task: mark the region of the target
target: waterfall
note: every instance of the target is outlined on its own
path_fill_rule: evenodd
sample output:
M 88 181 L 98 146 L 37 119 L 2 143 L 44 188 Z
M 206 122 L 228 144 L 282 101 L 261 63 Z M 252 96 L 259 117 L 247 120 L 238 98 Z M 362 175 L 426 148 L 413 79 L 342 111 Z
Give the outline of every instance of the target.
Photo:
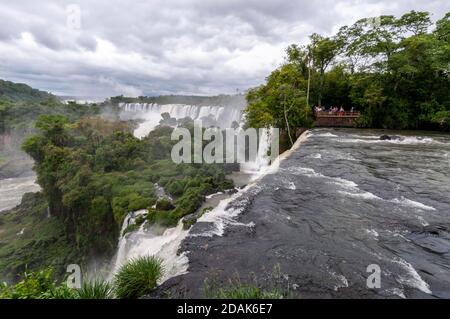
M 193 120 L 197 120 L 214 119 L 215 125 L 223 129 L 231 128 L 235 122 L 242 129 L 244 123 L 243 106 L 202 106 L 179 104 L 168 104 L 162 105 L 151 103 L 120 103 L 119 106 L 127 116 L 144 120 L 134 132 L 135 137 L 141 138 L 147 135 L 158 125 L 161 119 L 161 114 L 168 113 L 170 117 L 178 120 L 189 117 Z M 266 129 L 261 129 L 257 155 L 255 159 L 247 163 L 241 165 L 241 171 L 245 173 L 250 174 L 257 178 L 260 172 L 266 169 L 270 163 L 270 159 L 267 154 L 271 146 L 272 130 Z
M 185 254 L 177 255 L 181 242 L 187 237 L 189 230 L 184 230 L 181 219 L 175 228 L 163 229 L 156 225 L 149 226 L 144 223 L 137 231 L 123 234 L 127 227 L 135 222 L 137 217 L 148 214 L 147 209 L 129 213 L 123 222 L 117 252 L 111 266 L 110 279 L 119 270 L 122 265 L 131 259 L 149 255 L 153 255 L 162 259 L 165 270 L 164 275 L 159 284 L 170 278 L 187 272 L 189 260 Z M 215 120 L 215 125 L 223 129 L 233 127 L 236 122 L 242 131 L 244 119 L 242 106 L 202 106 L 179 104 L 171 104 L 161 105 L 149 103 L 120 103 L 119 107 L 123 110 L 122 117 L 143 120 L 134 133 L 136 137 L 141 138 L 147 135 L 160 123 L 162 113 L 169 113 L 170 117 L 178 120 L 188 117 L 194 120 Z M 270 160 L 267 154 L 271 146 L 272 130 L 265 129 L 260 131 L 259 147 L 256 158 L 251 162 L 241 165 L 242 172 L 252 175 L 252 180 L 261 175 L 269 166 Z M 169 198 L 161 187 L 154 185 L 159 197 Z M 220 203 L 226 203 L 227 198 Z
M 247 173 L 252 175 L 251 180 L 257 179 L 271 164 L 271 156 L 267 154 L 270 151 L 271 147 L 272 138 L 274 133 L 274 129 L 260 129 L 259 136 L 258 150 L 256 156 L 254 160 L 241 164 L 240 167 L 241 172 Z
M 128 214 L 123 223 L 120 236 L 117 253 L 111 266 L 112 271 L 110 272 L 109 279 L 112 279 L 113 275 L 128 261 L 135 258 L 146 256 L 155 256 L 161 259 L 163 263 L 164 271 L 163 277 L 160 279 L 160 283 L 174 276 L 182 274 L 187 271 L 188 261 L 187 257 L 183 254 L 177 255 L 178 249 L 182 241 L 187 235 L 188 231 L 183 229 L 183 224 L 181 219 L 177 226 L 173 228 L 163 229 L 157 225 L 149 226 L 144 223 L 137 231 L 131 232 L 123 235 L 124 230 L 130 225 L 134 223 L 137 217 L 147 214 L 148 210 L 141 210 Z
M 163 105 L 148 103 L 120 103 L 119 106 L 123 111 L 125 117 L 129 117 L 144 120 L 135 131 L 134 135 L 139 138 L 145 137 L 150 132 L 158 125 L 161 119 L 161 114 L 168 113 L 170 117 L 178 120 L 189 117 L 193 120 L 203 120 L 207 123 L 224 129 L 233 127 L 233 122 L 241 123 L 243 107 L 238 105 L 220 106 L 202 106 L 179 104 L 167 104 Z

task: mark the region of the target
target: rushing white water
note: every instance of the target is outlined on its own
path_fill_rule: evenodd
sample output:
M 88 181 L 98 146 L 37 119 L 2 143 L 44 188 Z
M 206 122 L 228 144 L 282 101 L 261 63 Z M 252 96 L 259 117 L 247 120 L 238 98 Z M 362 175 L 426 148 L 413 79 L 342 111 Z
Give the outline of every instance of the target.
M 269 167 L 271 158 L 268 154 L 271 147 L 271 143 L 273 131 L 274 130 L 262 129 L 259 131 L 260 135 L 258 149 L 255 160 L 244 163 L 241 163 L 240 168 L 241 172 L 247 173 L 252 175 L 251 180 L 257 179 L 261 174 L 264 171 Z M 243 149 L 239 151 L 244 151 Z
M 414 287 L 424 292 L 424 293 L 431 294 L 430 286 L 424 281 L 411 264 L 400 258 L 395 258 L 392 262 L 399 264 L 402 268 L 406 270 L 406 274 L 401 276 L 400 276 L 398 280 L 403 284 L 407 285 L 408 286 Z
M 28 177 L 11 178 L 5 179 L 0 179 L 0 212 L 6 210 L 10 209 L 21 203 L 22 195 L 28 192 L 35 192 L 40 190 L 40 186 L 35 183 L 36 176 L 30 176 Z
M 164 271 L 163 277 L 160 279 L 160 283 L 174 276 L 186 273 L 188 261 L 185 255 L 177 255 L 177 251 L 181 242 L 186 236 L 188 231 L 183 229 L 183 224 L 181 220 L 176 227 L 165 229 L 155 226 L 147 227 L 146 224 L 141 225 L 138 231 L 128 233 L 122 236 L 123 232 L 129 225 L 134 223 L 137 217 L 148 213 L 147 209 L 130 213 L 125 219 L 121 231 L 121 236 L 119 240 L 118 249 L 111 268 L 110 278 L 128 261 L 139 257 L 148 256 L 155 256 L 161 259 L 163 263 Z
M 327 176 L 317 172 L 313 169 L 298 166 L 289 168 L 289 171 L 294 174 L 299 174 L 313 178 L 322 178 L 327 180 L 331 183 L 343 188 L 343 190 L 337 190 L 337 192 L 346 196 L 349 197 L 361 198 L 369 200 L 374 200 L 387 201 L 396 204 L 413 208 L 426 211 L 435 211 L 435 208 L 416 201 L 411 200 L 404 197 L 387 200 L 380 197 L 374 194 L 360 189 L 357 184 L 352 181 L 347 180 L 342 178 L 334 177 Z
M 396 198 L 390 201 L 397 204 L 399 204 L 404 205 L 410 207 L 417 208 L 423 210 L 428 210 L 433 211 L 437 210 L 435 208 L 416 201 L 414 201 L 403 197 L 399 199 Z
M 189 231 L 183 229 L 183 224 L 181 220 L 175 228 L 163 229 L 157 226 L 147 227 L 145 223 L 136 231 L 128 233 L 122 236 L 125 229 L 136 221 L 137 216 L 148 214 L 146 210 L 129 213 L 123 224 L 117 252 L 111 266 L 110 279 L 119 270 L 121 266 L 131 259 L 144 256 L 156 256 L 162 259 L 165 270 L 161 283 L 172 277 L 187 272 L 188 264 L 188 259 L 185 254 L 177 255 L 178 250 L 183 239 L 188 235 Z M 236 124 L 242 127 L 242 107 L 234 106 L 225 107 L 219 106 L 199 106 L 175 104 L 166 105 L 135 103 L 129 104 L 119 104 L 126 116 L 144 120 L 134 132 L 135 137 L 141 138 L 147 135 L 160 123 L 162 113 L 169 113 L 171 118 L 180 119 L 188 117 L 194 120 L 216 121 L 214 124 L 223 129 L 230 128 Z M 250 174 L 253 181 L 263 174 L 268 173 L 270 159 L 267 154 L 271 146 L 272 131 L 262 130 L 260 134 L 259 145 L 257 155 L 254 161 L 241 165 L 241 171 Z M 212 213 L 199 220 L 206 221 L 212 217 L 220 228 L 214 233 L 219 234 L 224 230 L 220 225 L 225 226 L 226 223 L 221 223 L 222 218 L 230 220 L 239 213 L 239 208 L 235 211 L 227 210 L 226 206 L 231 200 L 237 198 L 241 191 L 229 198 L 220 201 Z M 159 197 L 168 197 L 162 188 L 155 185 Z M 252 188 L 252 185 L 246 188 Z
M 163 105 L 147 103 L 120 103 L 119 106 L 122 109 L 125 116 L 142 119 L 144 120 L 135 131 L 134 135 L 139 138 L 145 137 L 150 132 L 158 125 L 161 119 L 161 114 L 168 113 L 170 117 L 178 120 L 189 117 L 193 120 L 202 120 L 206 123 L 216 125 L 223 129 L 233 127 L 234 123 L 240 124 L 242 117 L 242 112 L 243 108 L 240 106 L 202 106 L 178 104 L 167 104 Z
M 412 136 L 405 136 L 407 137 L 402 137 L 398 139 L 386 140 L 374 139 L 373 137 L 355 138 L 336 138 L 336 141 L 343 143 L 355 143 L 384 144 L 395 144 L 406 145 L 429 144 L 445 144 L 432 138 L 423 138 Z

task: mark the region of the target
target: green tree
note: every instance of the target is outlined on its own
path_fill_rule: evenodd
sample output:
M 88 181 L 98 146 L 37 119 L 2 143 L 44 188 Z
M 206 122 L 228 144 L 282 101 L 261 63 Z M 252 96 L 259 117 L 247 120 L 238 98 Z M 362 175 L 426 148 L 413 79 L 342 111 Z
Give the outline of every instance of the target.
M 313 34 L 310 38 L 311 38 L 311 43 L 308 47 L 313 64 L 317 71 L 319 75 L 319 84 L 317 89 L 318 101 L 318 106 L 321 107 L 322 105 L 323 91 L 325 72 L 328 67 L 336 57 L 341 47 L 340 42 L 335 39 L 323 37 L 317 34 Z

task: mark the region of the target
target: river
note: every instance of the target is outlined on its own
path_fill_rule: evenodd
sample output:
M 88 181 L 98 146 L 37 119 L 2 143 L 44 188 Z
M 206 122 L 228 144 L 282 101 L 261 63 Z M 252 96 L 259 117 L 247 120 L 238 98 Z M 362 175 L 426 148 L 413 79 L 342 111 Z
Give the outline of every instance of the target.
M 173 297 L 203 297 L 204 283 L 206 278 L 226 284 L 230 278 L 238 277 L 241 282 L 256 282 L 263 287 L 282 286 L 292 297 L 307 298 L 450 298 L 450 136 L 417 132 L 391 132 L 372 130 L 342 129 L 315 129 L 305 134 L 299 147 L 283 160 L 277 169 L 270 172 L 205 215 L 192 228 L 182 243 L 178 253 L 189 259 L 187 273 L 170 279 L 163 284 L 155 295 L 169 294 Z M 380 269 L 381 288 L 367 288 L 368 265 L 377 265 Z M 400 140 L 383 141 L 378 139 L 381 134 L 396 134 Z
M 18 177 L 14 178 L 0 179 L 0 212 L 11 209 L 20 204 L 23 194 L 30 192 L 36 192 L 40 190 L 40 186 L 35 183 L 36 177 L 35 175 L 24 177 Z

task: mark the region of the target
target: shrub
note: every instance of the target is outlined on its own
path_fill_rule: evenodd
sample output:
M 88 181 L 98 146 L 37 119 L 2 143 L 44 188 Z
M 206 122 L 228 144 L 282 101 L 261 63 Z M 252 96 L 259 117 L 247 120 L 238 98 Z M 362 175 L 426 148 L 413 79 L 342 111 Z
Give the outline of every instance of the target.
M 68 287 L 65 283 L 62 283 L 61 285 L 54 288 L 43 294 L 42 297 L 44 299 L 77 299 L 78 295 L 76 290 Z
M 128 233 L 134 232 L 138 230 L 140 226 L 139 224 L 135 223 L 133 224 L 131 224 L 126 227 L 122 233 L 121 236 L 125 236 Z
M 109 299 L 113 298 L 113 289 L 112 285 L 108 282 L 100 279 L 96 279 L 96 280 L 84 282 L 81 288 L 77 290 L 77 297 L 81 299 Z
M 166 227 L 172 227 L 176 225 L 179 219 L 179 217 L 175 214 L 176 210 L 172 211 L 161 211 L 156 209 L 150 208 L 148 213 L 147 218 L 149 224 L 157 224 Z
M 137 259 L 133 259 L 129 262 L 120 268 L 114 279 L 115 294 L 118 298 L 125 299 L 132 299 L 140 297 L 151 292 L 156 287 L 158 279 L 160 279 L 164 271 L 161 260 L 153 256 L 147 256 L 145 257 L 141 257 Z
M 53 268 L 47 268 L 47 269 L 34 272 L 25 272 L 22 276 L 22 280 L 15 285 L 9 286 L 5 283 L 0 285 L 0 299 L 71 299 L 76 298 L 75 290 L 69 288 L 64 284 L 57 286 L 53 276 Z
M 185 185 L 184 185 L 183 181 L 175 180 L 168 184 L 168 186 L 166 188 L 169 193 L 174 196 L 180 196 L 183 194 Z
M 171 210 L 175 208 L 171 201 L 165 198 L 161 198 L 163 199 L 158 200 L 156 204 L 156 209 L 159 210 L 167 211 Z

